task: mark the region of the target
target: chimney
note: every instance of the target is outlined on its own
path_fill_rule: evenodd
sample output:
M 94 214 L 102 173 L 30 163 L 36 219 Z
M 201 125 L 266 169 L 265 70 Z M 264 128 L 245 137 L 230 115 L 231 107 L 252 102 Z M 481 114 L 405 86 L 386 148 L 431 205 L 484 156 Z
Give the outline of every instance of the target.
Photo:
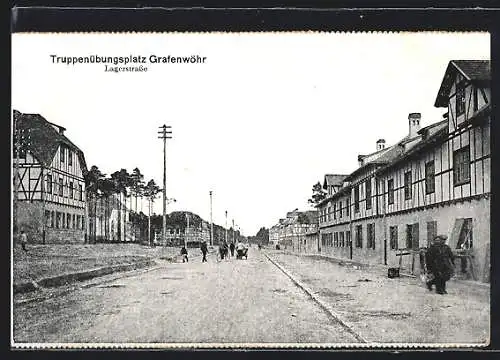
M 416 136 L 421 127 L 420 124 L 421 117 L 421 113 L 410 113 L 408 117 L 409 123 L 409 137 L 412 138 Z
M 358 155 L 358 164 L 360 167 L 363 166 L 364 160 L 363 162 L 363 157 L 362 155 Z
M 377 139 L 376 145 L 376 149 L 377 151 L 381 150 L 385 148 L 385 140 L 383 139 L 379 139 L 378 141 Z

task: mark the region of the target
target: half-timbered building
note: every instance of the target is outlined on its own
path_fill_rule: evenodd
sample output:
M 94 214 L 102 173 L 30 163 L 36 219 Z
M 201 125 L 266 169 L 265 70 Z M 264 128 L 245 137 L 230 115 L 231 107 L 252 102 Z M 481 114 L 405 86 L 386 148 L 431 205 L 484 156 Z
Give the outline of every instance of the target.
M 14 120 L 16 131 L 30 133 L 30 141 L 20 150 L 14 149 L 15 162 L 19 165 L 14 167 L 15 184 L 17 215 L 16 222 L 20 230 L 27 231 L 29 242 L 44 243 L 81 243 L 85 242 L 86 214 L 86 207 L 84 175 L 87 169 L 83 152 L 64 135 L 65 128 L 49 122 L 39 114 L 24 114 L 14 109 Z
M 287 213 L 285 218 L 279 220 L 278 224 L 271 227 L 270 232 L 270 238 L 277 242 L 283 249 L 288 249 L 293 251 L 308 252 L 308 250 L 313 251 L 317 248 L 315 235 L 317 232 L 317 213 L 315 210 L 303 211 L 296 209 Z
M 448 109 L 441 120 L 421 129 L 421 113 L 410 113 L 408 117 L 409 133 L 393 147 L 385 148 L 385 140 L 377 140 L 377 152 L 358 156 L 359 168 L 343 179 L 343 184 L 317 206 L 319 213 L 319 251 L 328 255 L 370 263 L 377 263 L 402 268 L 412 273 L 421 272 L 423 265 L 423 253 L 430 242 L 437 234 L 446 234 L 457 259 L 457 274 L 474 280 L 489 281 L 490 223 L 490 113 L 491 109 L 490 80 L 490 61 L 450 61 L 446 71 L 434 106 Z
M 379 172 L 379 185 L 383 190 L 379 198 L 389 245 L 388 265 L 399 265 L 401 254 L 409 254 L 402 257 L 402 265 L 411 272 L 420 272 L 421 249 L 426 247 L 436 234 L 446 234 L 450 246 L 459 260 L 456 275 L 483 281 L 489 281 L 490 221 L 490 116 L 491 109 L 490 80 L 490 61 L 459 60 L 449 62 L 434 106 L 447 109 L 444 120 L 419 132 L 422 141 Z

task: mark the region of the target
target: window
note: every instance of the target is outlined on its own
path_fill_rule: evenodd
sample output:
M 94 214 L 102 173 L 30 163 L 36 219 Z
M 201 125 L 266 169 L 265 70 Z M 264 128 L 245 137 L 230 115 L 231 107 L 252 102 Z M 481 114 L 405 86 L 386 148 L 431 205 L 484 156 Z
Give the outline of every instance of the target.
M 63 163 L 65 162 L 65 146 L 61 145 L 60 150 L 60 162 Z
M 388 191 L 388 204 L 393 204 L 394 202 L 394 181 L 393 179 L 389 179 L 387 183 Z
M 54 228 L 55 224 L 55 212 L 53 211 L 51 211 L 51 220 L 50 227 L 53 228 Z
M 478 110 L 478 89 L 477 87 L 473 87 L 473 110 L 476 111 Z
M 63 184 L 63 180 L 60 176 L 59 181 L 59 196 L 63 196 L 64 192 L 63 194 L 63 188 L 64 188 Z
M 415 224 L 411 224 L 407 225 L 406 241 L 406 245 L 407 249 L 418 249 L 419 247 L 419 225 L 420 224 L 416 223 Z
M 333 219 L 336 219 L 337 206 L 336 202 L 333 206 Z
M 82 201 L 83 201 L 83 188 L 81 184 L 78 185 L 79 196 L 79 200 Z
M 69 229 L 71 228 L 71 214 L 68 213 L 66 217 L 66 228 Z
M 412 183 L 411 175 L 411 171 L 409 171 L 404 174 L 404 194 L 405 200 L 411 199 L 412 195 L 412 186 L 411 181 Z
M 397 250 L 398 248 L 398 230 L 397 226 L 391 226 L 389 227 L 390 243 L 390 249 L 393 250 Z
M 437 236 L 437 221 L 430 221 L 428 222 L 427 223 L 427 246 L 429 246 L 434 238 Z
M 465 100 L 466 102 L 465 95 L 465 87 L 463 83 L 459 83 L 458 85 L 457 83 L 456 96 L 456 115 L 459 116 L 465 112 Z
M 329 205 L 327 215 L 327 220 L 330 221 L 331 219 L 331 208 Z
M 365 190 L 366 200 L 366 209 L 371 209 L 372 207 L 372 198 L 371 189 L 372 191 L 371 183 L 371 179 L 370 179 L 365 182 L 365 186 L 366 192 Z
M 435 169 L 434 162 L 433 160 L 428 162 L 425 165 L 425 182 L 426 194 L 430 194 L 435 192 Z
M 354 189 L 354 208 L 355 212 L 359 212 L 359 185 L 357 185 Z
M 349 198 L 347 199 L 346 200 L 346 216 L 350 216 L 350 198 Z
M 51 218 L 51 214 L 49 210 L 45 210 L 45 225 L 46 227 L 50 227 Z
M 464 147 L 464 148 L 454 151 L 453 156 L 453 170 L 454 184 L 455 186 L 464 184 L 470 182 L 470 153 L 469 146 Z
M 62 214 L 60 212 L 56 212 L 56 228 L 61 228 L 62 223 L 61 220 Z
M 367 248 L 374 249 L 375 249 L 375 224 L 373 223 L 367 225 Z
M 355 229 L 355 244 L 357 248 L 362 248 L 362 225 L 357 225 Z
M 68 165 L 71 166 L 72 166 L 73 161 L 72 160 L 72 152 L 69 148 L 68 150 Z
M 346 239 L 346 244 L 349 248 L 351 245 L 351 233 L 350 231 L 346 231 L 345 235 Z
M 334 235 L 334 246 L 337 247 L 339 246 L 338 232 L 335 232 Z
M 341 200 L 339 203 L 339 218 L 342 218 L 343 215 L 342 202 Z
M 472 249 L 473 247 L 473 225 L 472 218 L 464 218 L 463 222 L 459 237 L 456 248 L 459 249 Z
M 85 227 L 85 218 L 82 214 L 81 219 L 81 229 L 83 230 Z
M 46 177 L 46 189 L 47 193 L 52 194 L 53 189 L 52 180 L 52 176 L 51 174 L 47 174 Z
M 71 180 L 69 183 L 69 193 L 68 195 L 70 199 L 73 199 L 73 183 Z
M 343 233 L 343 231 L 339 233 L 339 246 L 341 247 L 345 247 L 344 231 Z
M 75 229 L 76 229 L 77 225 L 76 220 L 76 216 L 74 213 L 72 216 L 72 228 Z

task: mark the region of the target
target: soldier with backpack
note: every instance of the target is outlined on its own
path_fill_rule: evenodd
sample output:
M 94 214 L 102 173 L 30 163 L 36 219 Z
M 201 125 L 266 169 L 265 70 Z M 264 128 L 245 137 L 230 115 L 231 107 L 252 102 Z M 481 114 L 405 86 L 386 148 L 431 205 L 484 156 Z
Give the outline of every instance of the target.
M 454 256 L 450 247 L 445 243 L 447 239 L 447 235 L 437 235 L 434 239 L 427 251 L 425 256 L 426 264 L 430 277 L 426 284 L 429 290 L 432 291 L 434 284 L 436 288 L 436 293 L 441 294 L 447 294 L 446 289 L 446 283 L 451 277 L 453 275 L 455 266 L 454 261 Z

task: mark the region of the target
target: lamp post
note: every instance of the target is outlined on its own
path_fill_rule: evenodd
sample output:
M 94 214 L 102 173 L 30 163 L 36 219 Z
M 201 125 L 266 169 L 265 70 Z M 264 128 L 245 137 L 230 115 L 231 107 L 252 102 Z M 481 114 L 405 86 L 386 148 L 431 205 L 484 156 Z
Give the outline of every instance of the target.
M 187 224 L 184 239 L 184 245 L 187 250 L 188 239 L 189 231 L 189 215 L 190 214 L 186 213 L 186 222 Z
M 232 219 L 233 236 L 232 242 L 235 243 L 235 228 L 234 219 Z
M 228 213 L 226 209 L 225 214 L 225 241 L 227 244 L 227 213 Z
M 212 193 L 213 193 L 210 189 L 209 193 L 210 197 L 210 246 L 213 246 L 213 235 L 214 237 L 213 231 L 213 227 L 212 210 Z

